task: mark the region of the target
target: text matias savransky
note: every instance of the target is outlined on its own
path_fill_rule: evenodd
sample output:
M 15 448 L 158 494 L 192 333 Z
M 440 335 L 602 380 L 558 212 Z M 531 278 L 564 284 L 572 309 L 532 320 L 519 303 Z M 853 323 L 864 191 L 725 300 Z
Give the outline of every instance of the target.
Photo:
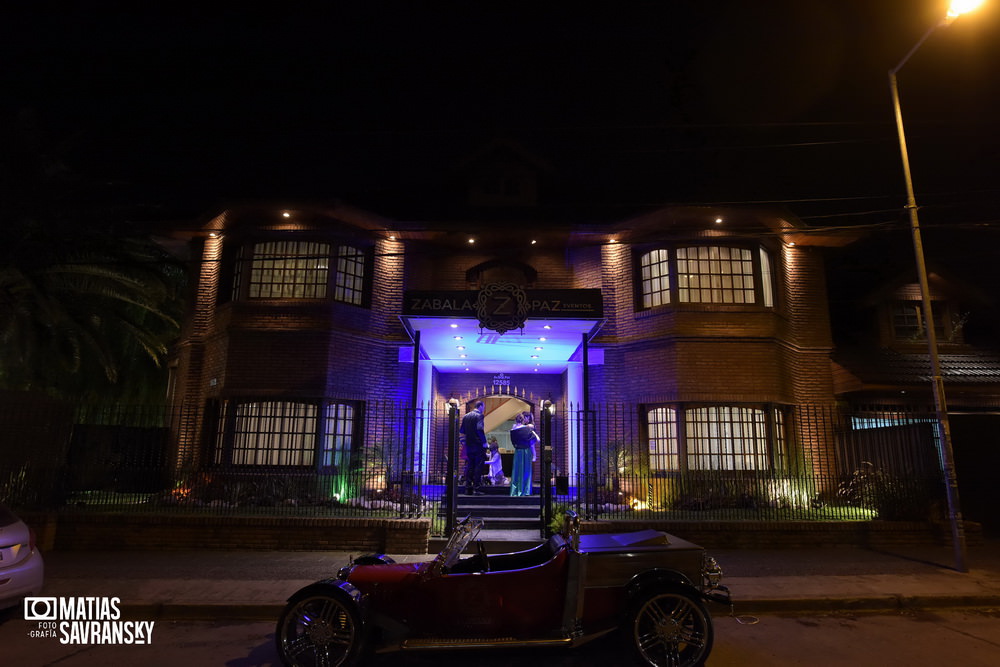
M 24 620 L 37 622 L 37 628 L 29 631 L 29 636 L 56 638 L 63 644 L 97 645 L 106 644 L 152 644 L 154 621 L 141 621 L 121 620 L 120 597 L 35 597 L 25 599 Z

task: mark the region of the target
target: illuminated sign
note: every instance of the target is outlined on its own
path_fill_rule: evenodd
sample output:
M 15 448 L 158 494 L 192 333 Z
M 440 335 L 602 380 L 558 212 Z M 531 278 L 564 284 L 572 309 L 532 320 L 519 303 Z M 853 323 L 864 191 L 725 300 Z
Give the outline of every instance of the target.
M 506 320 L 515 318 L 523 306 L 526 319 L 599 319 L 603 318 L 603 305 L 600 289 L 556 290 L 524 290 L 516 288 L 517 292 L 493 285 L 479 291 L 470 290 L 456 291 L 407 291 L 404 295 L 403 316 L 475 318 L 483 322 L 481 315 Z

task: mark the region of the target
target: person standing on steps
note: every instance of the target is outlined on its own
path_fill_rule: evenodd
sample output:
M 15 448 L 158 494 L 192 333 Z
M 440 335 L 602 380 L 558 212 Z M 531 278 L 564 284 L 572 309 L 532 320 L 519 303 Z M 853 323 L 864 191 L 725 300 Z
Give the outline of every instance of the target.
M 487 442 L 484 430 L 484 403 L 480 401 L 463 417 L 460 428 L 460 433 L 465 436 L 465 446 L 467 462 L 465 473 L 465 486 L 467 495 L 482 495 L 483 473 L 483 468 L 486 458 L 486 450 Z
M 503 472 L 502 465 L 502 460 L 497 439 L 493 436 L 488 438 L 488 448 L 487 452 L 488 456 L 486 462 L 489 466 L 489 472 L 487 477 L 491 485 L 500 486 L 509 483 Z
M 532 425 L 532 418 L 530 412 L 518 413 L 515 419 L 515 424 L 510 433 L 511 441 L 515 449 L 511 479 L 511 496 L 527 496 L 532 494 L 532 465 L 536 458 L 536 446 L 540 440 Z

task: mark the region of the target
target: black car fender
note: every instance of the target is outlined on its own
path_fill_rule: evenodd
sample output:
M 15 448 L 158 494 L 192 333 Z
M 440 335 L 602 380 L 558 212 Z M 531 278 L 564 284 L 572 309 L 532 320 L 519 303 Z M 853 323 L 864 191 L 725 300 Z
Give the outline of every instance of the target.
M 329 578 L 314 582 L 300 589 L 287 599 L 289 603 L 304 597 L 322 594 L 339 597 L 350 601 L 357 606 L 363 612 L 365 599 L 363 593 L 351 583 L 334 578 Z
M 688 577 L 677 571 L 664 568 L 655 568 L 635 574 L 625 586 L 628 599 L 632 600 L 642 593 L 651 589 L 664 587 L 679 588 L 697 598 L 701 598 L 701 593 Z

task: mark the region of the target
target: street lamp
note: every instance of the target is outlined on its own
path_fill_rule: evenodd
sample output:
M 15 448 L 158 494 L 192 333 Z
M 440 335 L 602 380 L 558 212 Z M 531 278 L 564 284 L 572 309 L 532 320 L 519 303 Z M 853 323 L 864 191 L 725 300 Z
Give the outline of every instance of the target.
M 895 67 L 888 72 L 907 195 L 906 208 L 908 212 L 921 296 L 923 317 L 931 365 L 932 387 L 937 423 L 939 453 L 946 485 L 946 497 L 955 557 L 955 569 L 961 572 L 967 572 L 966 557 L 966 542 L 961 513 L 948 413 L 938 351 L 938 345 L 918 216 L 918 208 L 915 200 L 900 104 L 896 74 L 935 30 L 948 25 L 960 15 L 978 7 L 983 0 L 953 0 L 946 16 L 930 28 Z

